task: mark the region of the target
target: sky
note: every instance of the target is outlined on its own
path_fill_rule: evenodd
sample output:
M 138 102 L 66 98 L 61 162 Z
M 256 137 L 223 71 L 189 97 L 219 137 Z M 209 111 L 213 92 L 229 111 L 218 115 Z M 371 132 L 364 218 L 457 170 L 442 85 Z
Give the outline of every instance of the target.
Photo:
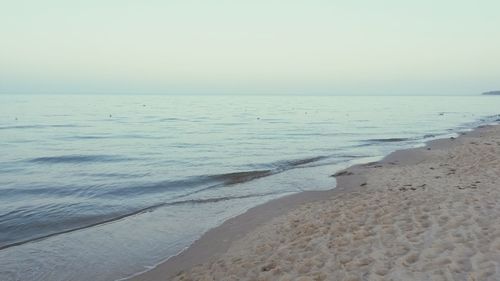
M 0 0 L 0 93 L 46 93 L 69 94 L 75 93 L 180 94 L 276 94 L 295 95 L 299 94 L 352 95 L 399 94 L 416 95 L 477 94 L 484 91 L 500 89 L 500 1 L 430 0 L 411 1 L 395 0 L 366 1 L 308 0 L 162 0 L 88 0 L 84 1 L 52 0 Z

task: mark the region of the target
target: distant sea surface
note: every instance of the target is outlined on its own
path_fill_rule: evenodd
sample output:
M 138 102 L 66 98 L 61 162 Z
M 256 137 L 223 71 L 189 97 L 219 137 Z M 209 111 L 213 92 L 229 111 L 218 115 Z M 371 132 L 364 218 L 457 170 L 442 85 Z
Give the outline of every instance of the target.
M 500 110 L 500 96 L 445 96 L 423 97 L 399 96 L 362 96 L 356 97 L 334 96 L 260 96 L 50 95 L 0 95 L 0 280 L 116 280 L 147 269 L 181 251 L 208 230 L 254 206 L 279 197 L 307 190 L 324 190 L 336 187 L 333 173 L 352 164 L 378 160 L 394 150 L 419 146 L 432 139 L 451 136 L 459 131 L 498 121 Z

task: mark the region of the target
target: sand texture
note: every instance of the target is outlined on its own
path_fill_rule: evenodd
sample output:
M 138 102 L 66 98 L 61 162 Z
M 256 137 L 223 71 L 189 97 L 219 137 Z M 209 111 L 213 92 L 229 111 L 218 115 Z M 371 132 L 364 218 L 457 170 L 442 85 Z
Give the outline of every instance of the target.
M 232 242 L 224 253 L 214 256 L 206 262 L 179 273 L 172 279 L 177 280 L 411 280 L 500 280 L 500 127 L 488 126 L 458 138 L 431 142 L 427 147 L 394 153 L 380 162 L 353 167 L 338 176 L 340 184 L 350 178 L 357 179 L 356 186 L 332 193 L 322 199 L 302 204 L 286 213 L 273 218 Z

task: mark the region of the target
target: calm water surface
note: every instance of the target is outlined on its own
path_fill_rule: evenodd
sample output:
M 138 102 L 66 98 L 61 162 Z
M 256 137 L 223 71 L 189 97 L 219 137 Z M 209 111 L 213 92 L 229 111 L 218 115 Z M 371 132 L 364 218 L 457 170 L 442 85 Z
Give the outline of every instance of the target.
M 207 230 L 254 206 L 275 198 L 305 190 L 321 190 L 333 188 L 336 181 L 329 175 L 351 164 L 375 160 L 397 149 L 418 146 L 431 139 L 448 136 L 458 131 L 498 120 L 500 111 L 500 97 L 491 96 L 463 97 L 350 97 L 152 96 L 111 96 L 77 95 L 73 96 L 1 95 L 0 100 L 0 280 L 116 280 L 146 269 L 185 248 Z

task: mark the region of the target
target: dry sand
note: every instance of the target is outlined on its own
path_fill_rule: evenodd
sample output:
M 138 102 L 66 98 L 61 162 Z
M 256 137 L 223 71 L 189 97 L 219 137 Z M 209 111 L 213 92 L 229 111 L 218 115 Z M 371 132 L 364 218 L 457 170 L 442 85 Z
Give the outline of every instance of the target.
M 455 139 L 433 141 L 423 148 L 398 151 L 379 162 L 351 167 L 338 177 L 338 188 L 328 192 L 311 192 L 265 204 L 227 222 L 208 233 L 187 251 L 133 280 L 371 280 L 500 280 L 500 127 L 487 126 Z

